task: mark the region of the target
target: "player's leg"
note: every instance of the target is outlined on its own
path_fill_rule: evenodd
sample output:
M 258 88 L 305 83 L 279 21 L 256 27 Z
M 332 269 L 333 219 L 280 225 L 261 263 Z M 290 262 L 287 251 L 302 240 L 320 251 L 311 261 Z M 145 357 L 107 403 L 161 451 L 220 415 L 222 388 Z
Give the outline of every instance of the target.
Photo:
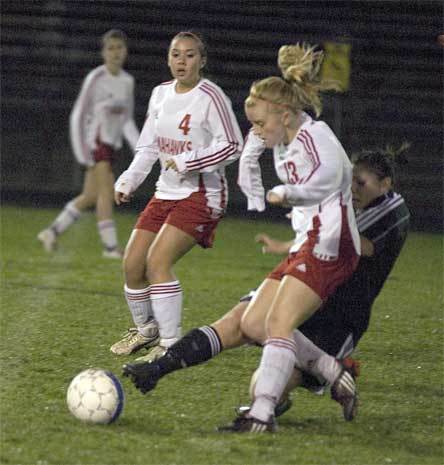
M 152 361 L 165 353 L 166 348 L 170 347 L 181 337 L 182 288 L 173 270 L 175 263 L 197 244 L 204 248 L 211 247 L 218 222 L 222 213 L 208 208 L 206 196 L 201 193 L 194 193 L 189 197 L 176 202 L 167 202 L 173 204 L 172 208 L 165 206 L 168 211 L 167 215 L 153 245 L 150 249 L 147 262 L 147 275 L 151 285 L 151 298 L 154 315 L 158 323 L 161 340 L 159 347 L 154 349 L 145 357 L 145 361 Z
M 350 357 L 359 339 L 354 327 L 350 326 L 345 315 L 350 313 L 343 308 L 343 300 L 333 297 L 323 305 L 322 310 L 317 312 L 293 333 L 297 346 L 297 353 L 298 365 L 303 371 L 303 379 L 302 386 L 316 393 L 323 393 L 326 389 L 331 387 L 332 398 L 340 403 L 343 409 L 344 418 L 348 421 L 353 420 L 357 413 L 358 397 L 355 386 L 355 380 L 359 373 L 359 362 Z M 345 389 L 345 396 L 341 394 L 342 389 L 341 384 L 347 381 L 355 395 L 352 395 Z
M 261 431 L 273 429 L 273 415 L 276 403 L 280 398 L 297 361 L 298 346 L 293 337 L 293 330 L 298 327 L 313 314 L 336 288 L 351 276 L 357 263 L 358 258 L 347 235 L 343 235 L 345 239 L 341 239 L 342 255 L 337 261 L 326 261 L 317 259 L 312 252 L 312 244 L 307 241 L 296 254 L 290 255 L 280 285 L 267 316 L 266 326 L 267 338 L 264 345 L 255 392 L 255 399 L 247 420 L 240 423 L 238 431 Z M 353 404 L 356 395 L 355 382 L 347 371 L 337 366 L 338 374 L 334 382 L 335 388 L 345 403 Z
M 249 302 L 240 302 L 220 319 L 208 326 L 193 329 L 169 348 L 163 356 L 156 360 L 151 362 L 128 364 L 124 366 L 124 374 L 131 377 L 136 386 L 144 393 L 153 389 L 162 377 L 174 371 L 203 363 L 219 354 L 222 350 L 237 347 L 247 342 L 240 329 L 240 322 Z
M 263 339 L 264 332 L 264 316 L 272 301 L 280 281 L 272 279 L 267 279 L 254 294 L 262 297 L 259 299 L 255 299 L 251 302 L 241 302 L 237 305 L 221 319 L 211 325 L 193 330 L 176 343 L 171 346 L 159 360 L 153 361 L 150 355 L 137 359 L 137 363 L 124 365 L 124 374 L 131 377 L 135 385 L 144 393 L 154 388 L 160 378 L 169 373 L 178 369 L 204 362 L 218 354 L 223 349 L 236 347 L 252 340 L 244 334 L 241 326 L 246 314 L 250 313 L 248 320 L 257 324 L 256 334 L 260 343 Z M 262 319 L 260 324 L 255 321 Z
M 296 364 L 296 346 L 292 336 L 293 327 L 300 324 L 318 309 L 321 303 L 320 297 L 306 284 L 292 276 L 285 276 L 282 280 L 273 299 L 271 306 L 266 318 L 266 330 L 267 338 L 265 342 L 254 392 L 254 401 L 248 414 L 240 414 L 230 426 L 221 429 L 221 431 L 248 432 L 272 432 L 276 430 L 274 415 L 276 406 L 283 394 Z
M 217 333 L 221 342 L 222 349 L 224 350 L 238 347 L 251 341 L 250 339 L 245 336 L 241 329 L 241 321 L 249 305 L 249 301 L 241 301 L 236 305 L 220 319 L 210 325 Z
M 256 427 L 254 422 L 258 421 L 260 426 L 272 424 L 274 411 L 277 402 L 281 397 L 287 384 L 294 366 L 298 364 L 298 346 L 304 345 L 307 341 L 300 337 L 294 338 L 293 328 L 299 326 L 313 314 L 320 306 L 322 301 L 318 293 L 305 283 L 293 276 L 289 275 L 283 279 L 267 318 L 267 339 L 264 349 L 255 390 L 255 400 L 249 414 L 250 418 L 245 420 L 242 425 L 244 432 Z M 332 388 L 337 395 L 336 399 L 344 406 L 344 417 L 353 416 L 352 412 L 348 412 L 356 403 L 355 383 L 350 373 L 346 370 L 332 357 L 334 366 L 322 374 L 333 384 Z
M 277 403 L 275 408 L 274 415 L 276 417 L 282 416 L 285 413 L 291 408 L 292 404 L 292 400 L 290 396 L 292 391 L 297 387 L 302 385 L 303 381 L 303 375 L 302 371 L 295 367 L 293 371 L 281 397 Z M 251 403 L 255 400 L 254 391 L 256 386 L 257 378 L 259 373 L 259 369 L 256 369 L 251 378 L 249 388 L 249 395 Z M 238 408 L 237 410 L 239 414 L 248 414 L 251 408 L 251 405 L 246 405 Z
M 98 232 L 103 246 L 103 256 L 106 258 L 122 258 L 122 254 L 118 247 L 118 243 L 116 227 L 113 217 L 114 191 L 113 192 L 114 176 L 112 169 L 111 164 L 108 160 L 101 160 L 96 163 L 95 168 L 95 172 L 97 187 L 97 195 L 96 212 Z
M 97 196 L 97 183 L 96 178 L 95 167 L 91 167 L 86 170 L 83 184 L 82 191 L 77 197 L 73 199 L 73 203 L 77 210 L 81 212 L 87 209 L 91 208 L 96 204 Z
M 241 331 L 247 338 L 261 344 L 265 341 L 266 337 L 265 324 L 267 315 L 271 307 L 280 284 L 280 281 L 276 279 L 266 278 L 255 293 L 244 314 L 241 321 Z
M 175 226 L 165 223 L 160 230 L 148 252 L 146 268 L 147 278 L 151 285 L 150 289 L 151 303 L 154 316 L 159 326 L 160 342 L 159 346 L 155 348 L 146 356 L 147 360 L 153 360 L 164 354 L 167 348 L 172 346 L 181 336 L 181 319 L 183 294 L 180 283 L 175 274 L 173 268 L 177 261 L 195 246 L 196 242 L 195 238 Z
M 300 386 L 317 394 L 321 394 L 331 385 L 323 375 L 323 370 L 313 369 L 312 365 L 317 365 L 319 357 L 325 356 L 332 359 L 335 365 L 349 372 L 354 380 L 359 376 L 360 366 L 358 361 L 350 357 L 355 347 L 354 336 L 349 327 L 342 321 L 342 313 L 335 312 L 336 309 L 323 306 L 322 312 L 317 312 L 304 324 L 298 329 L 293 332 L 297 347 L 297 364 L 283 393 L 275 408 L 275 417 L 280 416 L 291 408 L 292 402 L 290 395 L 291 391 Z M 348 421 L 353 420 L 357 412 L 358 401 L 357 396 L 352 403 L 344 406 L 340 399 L 336 398 L 336 393 L 333 387 L 332 392 L 332 398 L 340 403 L 343 407 L 344 418 Z M 251 401 L 254 401 L 254 390 L 259 372 L 258 368 L 251 377 L 249 392 Z M 239 413 L 248 413 L 251 406 L 243 406 L 238 409 Z M 317 346 L 312 342 L 316 340 Z M 336 376 L 342 372 L 337 372 Z
M 134 229 L 127 244 L 124 255 L 123 264 L 125 279 L 124 293 L 135 327 L 129 329 L 122 339 L 111 346 L 110 350 L 117 355 L 127 355 L 144 347 L 154 347 L 159 341 L 157 325 L 153 318 L 150 296 L 150 288 L 149 283 L 146 278 L 146 259 L 148 251 L 156 236 L 154 232 L 141 229 Z
M 51 252 L 54 251 L 57 245 L 57 237 L 65 231 L 79 219 L 82 211 L 93 206 L 96 201 L 97 193 L 94 168 L 93 167 L 87 169 L 85 173 L 83 187 L 81 194 L 68 202 L 49 227 L 41 231 L 37 237 L 47 252 Z
M 267 339 L 265 343 L 254 394 L 255 399 L 249 414 L 250 418 L 246 419 L 242 426 L 242 432 L 257 428 L 265 430 L 272 428 L 274 412 L 276 405 L 283 393 L 292 373 L 297 360 L 296 354 L 297 348 L 292 336 L 293 328 L 301 324 L 318 309 L 322 302 L 319 296 L 303 282 L 292 276 L 285 276 L 281 282 L 274 299 L 266 320 Z

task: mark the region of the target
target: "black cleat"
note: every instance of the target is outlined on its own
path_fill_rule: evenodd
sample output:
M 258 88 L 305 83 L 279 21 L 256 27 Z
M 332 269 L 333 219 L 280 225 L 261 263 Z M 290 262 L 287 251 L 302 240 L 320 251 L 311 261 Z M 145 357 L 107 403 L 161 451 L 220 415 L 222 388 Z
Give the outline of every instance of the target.
M 241 413 L 230 425 L 218 427 L 216 431 L 221 432 L 249 433 L 261 433 L 268 432 L 273 433 L 277 431 L 277 425 L 273 417 L 269 422 L 263 422 L 253 417 L 248 417 L 245 413 Z
M 342 406 L 344 419 L 347 421 L 352 421 L 358 413 L 358 397 L 357 390 L 354 378 L 354 373 L 349 371 L 345 366 L 341 373 L 331 387 L 331 395 L 332 399 L 338 402 Z
M 156 363 L 151 363 L 147 362 L 145 363 L 130 363 L 123 365 L 123 376 L 129 377 L 137 389 L 141 391 L 143 395 L 154 389 L 158 382 L 161 377 L 160 373 L 160 369 Z

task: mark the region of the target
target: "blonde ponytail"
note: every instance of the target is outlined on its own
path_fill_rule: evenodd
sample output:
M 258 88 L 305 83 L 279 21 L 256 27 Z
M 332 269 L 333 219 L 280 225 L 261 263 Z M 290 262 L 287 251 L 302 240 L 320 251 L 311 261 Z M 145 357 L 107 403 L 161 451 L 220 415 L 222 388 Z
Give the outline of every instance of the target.
M 304 44 L 300 45 L 299 43 L 295 45 L 284 45 L 279 49 L 278 58 L 278 65 L 285 80 L 290 82 L 293 81 L 301 85 L 306 82 L 311 81 L 315 81 L 317 78 L 323 58 L 323 52 L 319 51 L 315 52 L 315 47 Z
M 254 83 L 251 88 L 249 97 L 246 101 L 246 106 L 252 106 L 254 98 L 262 99 L 281 107 L 286 107 L 295 112 L 306 109 L 312 109 L 317 117 L 322 113 L 321 91 L 330 90 L 340 90 L 339 82 L 322 80 L 320 73 L 323 56 L 323 51 L 315 51 L 316 47 L 304 43 L 292 45 L 285 45 L 280 48 L 278 56 L 278 65 L 284 78 L 272 77 Z
M 281 70 L 283 77 L 292 87 L 296 95 L 296 99 L 301 103 L 302 109 L 311 108 L 315 113 L 317 117 L 322 113 L 322 105 L 320 92 L 328 90 L 339 90 L 339 83 L 331 80 L 322 80 L 320 71 L 324 55 L 322 51 L 315 51 L 316 47 L 305 43 L 298 43 L 294 45 L 285 45 L 280 48 L 278 56 L 278 65 Z

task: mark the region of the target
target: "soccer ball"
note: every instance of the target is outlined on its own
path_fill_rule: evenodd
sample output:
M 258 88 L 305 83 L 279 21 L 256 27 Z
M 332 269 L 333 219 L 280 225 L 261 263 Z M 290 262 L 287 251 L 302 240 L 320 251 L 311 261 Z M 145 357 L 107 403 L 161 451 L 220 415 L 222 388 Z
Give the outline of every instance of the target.
M 68 388 L 67 395 L 67 404 L 70 411 L 76 418 L 89 423 L 109 424 L 118 418 L 122 411 L 124 403 L 124 395 L 122 387 L 117 377 L 109 371 L 98 369 L 88 369 L 81 372 L 73 378 Z

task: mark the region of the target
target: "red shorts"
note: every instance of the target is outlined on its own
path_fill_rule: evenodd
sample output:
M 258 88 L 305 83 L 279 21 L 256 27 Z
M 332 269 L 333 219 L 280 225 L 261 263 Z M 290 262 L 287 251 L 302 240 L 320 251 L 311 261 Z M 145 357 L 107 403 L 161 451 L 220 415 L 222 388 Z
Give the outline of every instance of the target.
M 204 248 L 212 247 L 215 235 L 215 230 L 219 221 L 223 215 L 212 210 L 207 206 L 205 195 L 199 191 L 191 194 L 188 198 L 177 200 L 168 200 L 158 199 L 154 197 L 150 200 L 139 217 L 134 229 L 142 229 L 157 233 L 165 223 L 174 226 L 195 238 L 197 243 Z
M 324 301 L 334 292 L 336 288 L 350 278 L 357 266 L 359 259 L 354 247 L 348 225 L 343 216 L 339 257 L 335 260 L 322 260 L 313 255 L 313 250 L 316 244 L 316 234 L 309 233 L 309 237 L 297 252 L 291 254 L 278 265 L 268 276 L 269 279 L 282 280 L 284 276 L 290 275 L 305 283 L 309 287 Z
M 115 156 L 115 151 L 113 147 L 102 142 L 97 142 L 97 146 L 95 150 L 93 152 L 94 161 L 97 163 L 101 161 L 107 161 L 110 163 L 114 162 Z

